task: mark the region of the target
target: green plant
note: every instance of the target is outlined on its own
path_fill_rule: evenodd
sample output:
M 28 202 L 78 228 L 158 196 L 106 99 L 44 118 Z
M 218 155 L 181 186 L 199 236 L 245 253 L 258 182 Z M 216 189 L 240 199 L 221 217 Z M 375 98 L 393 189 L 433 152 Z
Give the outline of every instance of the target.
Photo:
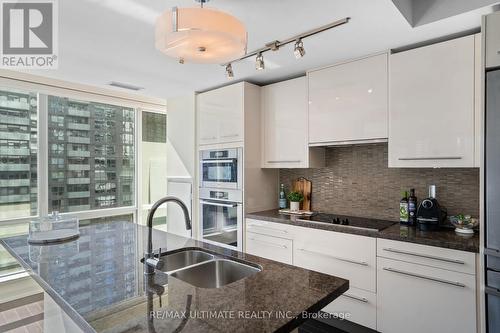
M 296 192 L 292 191 L 287 194 L 287 197 L 290 202 L 299 202 L 303 201 L 304 197 L 302 193 L 298 192 Z

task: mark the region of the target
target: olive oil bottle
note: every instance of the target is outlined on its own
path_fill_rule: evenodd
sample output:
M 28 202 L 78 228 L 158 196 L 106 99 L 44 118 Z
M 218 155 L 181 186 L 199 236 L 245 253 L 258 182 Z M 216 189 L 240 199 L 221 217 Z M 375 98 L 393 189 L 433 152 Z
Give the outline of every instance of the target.
M 400 223 L 403 224 L 408 224 L 409 220 L 409 210 L 408 197 L 408 193 L 407 191 L 403 191 L 402 194 L 403 197 L 402 198 L 400 201 Z

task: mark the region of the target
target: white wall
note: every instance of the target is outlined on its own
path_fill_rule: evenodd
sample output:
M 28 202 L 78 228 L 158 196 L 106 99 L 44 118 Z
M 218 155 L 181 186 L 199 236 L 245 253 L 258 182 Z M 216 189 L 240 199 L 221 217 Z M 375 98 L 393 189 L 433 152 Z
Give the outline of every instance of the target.
M 196 169 L 195 164 L 196 135 L 195 124 L 195 97 L 194 93 L 191 95 L 173 98 L 167 100 L 167 139 L 168 143 L 167 152 L 167 173 L 168 177 L 189 177 L 194 178 Z

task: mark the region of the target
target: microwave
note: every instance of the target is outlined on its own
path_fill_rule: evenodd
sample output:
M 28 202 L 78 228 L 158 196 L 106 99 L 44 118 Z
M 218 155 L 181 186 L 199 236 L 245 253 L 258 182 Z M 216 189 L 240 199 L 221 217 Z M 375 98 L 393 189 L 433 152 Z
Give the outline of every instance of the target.
M 204 150 L 200 151 L 200 188 L 209 188 L 242 189 L 242 148 L 231 148 L 227 149 L 222 149 Z

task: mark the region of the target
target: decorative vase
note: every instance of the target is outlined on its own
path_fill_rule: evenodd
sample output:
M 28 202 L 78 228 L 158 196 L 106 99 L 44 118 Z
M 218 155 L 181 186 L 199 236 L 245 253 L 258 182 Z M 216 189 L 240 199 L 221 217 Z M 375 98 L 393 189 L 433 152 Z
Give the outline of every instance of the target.
M 299 211 L 300 209 L 300 202 L 295 202 L 291 201 L 290 204 L 290 210 L 293 211 Z

